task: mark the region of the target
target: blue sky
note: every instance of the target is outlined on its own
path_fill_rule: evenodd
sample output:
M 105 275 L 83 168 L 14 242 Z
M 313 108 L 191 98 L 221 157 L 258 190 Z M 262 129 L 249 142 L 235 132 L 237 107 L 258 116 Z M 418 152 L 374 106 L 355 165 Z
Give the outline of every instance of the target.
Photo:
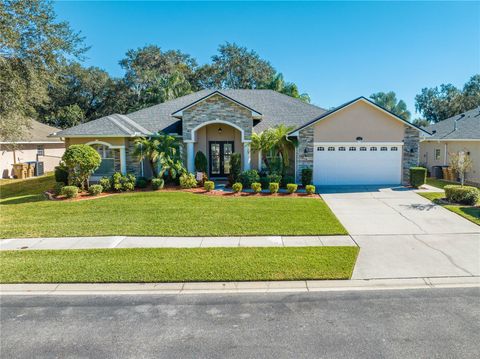
M 85 65 L 99 66 L 114 76 L 121 76 L 123 72 L 118 63 L 128 49 L 141 47 L 148 44 L 155 44 L 164 49 L 177 49 L 190 54 L 201 64 L 207 63 L 220 44 L 229 41 L 253 49 L 263 58 L 267 60 L 290 81 L 297 83 L 301 91 L 309 93 L 313 103 L 326 108 L 335 106 L 361 95 L 368 96 L 374 92 L 394 90 L 398 97 L 405 100 L 410 110 L 414 112 L 414 97 L 424 87 L 432 87 L 446 82 L 461 87 L 474 73 L 480 73 L 480 2 L 242 2 L 82 2 L 55 2 L 55 9 L 59 19 L 68 21 L 75 31 L 81 31 L 86 38 L 86 44 L 91 46 Z

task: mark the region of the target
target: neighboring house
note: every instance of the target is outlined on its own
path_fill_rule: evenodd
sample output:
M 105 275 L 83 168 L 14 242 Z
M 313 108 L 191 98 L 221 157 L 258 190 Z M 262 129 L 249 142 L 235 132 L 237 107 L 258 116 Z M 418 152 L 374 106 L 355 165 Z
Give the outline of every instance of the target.
M 118 171 L 148 176 L 151 172 L 146 161 L 142 164 L 133 155 L 135 137 L 153 135 L 159 131 L 180 136 L 184 144 L 184 151 L 187 170 L 194 172 L 194 158 L 197 151 L 202 151 L 207 157 L 209 165 L 209 178 L 227 178 L 229 171 L 229 160 L 232 152 L 242 153 L 242 170 L 259 169 L 261 153 L 252 153 L 250 146 L 252 132 L 259 133 L 269 128 L 282 124 L 293 128 L 289 136 L 298 139 L 299 145 L 291 156 L 291 171 L 299 183 L 302 168 L 312 168 L 314 172 L 314 183 L 319 185 L 382 184 L 400 184 L 408 181 L 408 167 L 418 164 L 419 133 L 424 131 L 362 97 L 329 111 L 271 90 L 204 90 L 125 115 L 114 114 L 59 132 L 55 136 L 64 138 L 67 146 L 81 143 L 94 146 L 105 161 L 92 179 Z
M 65 150 L 65 144 L 61 139 L 49 137 L 52 132 L 59 131 L 59 129 L 31 120 L 31 127 L 24 138 L 16 142 L 14 147 L 12 142 L 7 142 L 3 139 L 0 139 L 0 174 L 2 178 L 8 178 L 13 177 L 13 163 L 19 163 L 36 162 L 40 173 L 54 170 L 54 167 L 58 165 Z
M 421 140 L 420 162 L 424 165 L 431 171 L 433 166 L 449 166 L 449 153 L 453 153 L 463 151 L 469 155 L 473 163 L 473 169 L 466 174 L 466 180 L 475 183 L 480 183 L 480 107 L 441 121 L 426 128 L 432 135 L 427 138 Z

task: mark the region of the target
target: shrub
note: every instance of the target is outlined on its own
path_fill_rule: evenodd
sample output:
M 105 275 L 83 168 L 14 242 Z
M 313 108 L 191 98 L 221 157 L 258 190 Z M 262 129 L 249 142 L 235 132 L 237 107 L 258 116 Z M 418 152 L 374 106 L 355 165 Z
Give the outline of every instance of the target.
M 152 189 L 155 190 L 163 189 L 164 185 L 164 179 L 160 178 L 153 178 L 151 181 Z
M 426 183 L 426 178 L 427 172 L 426 168 L 420 167 L 411 167 L 410 170 L 410 183 L 414 188 L 418 188 Z
M 136 179 L 136 185 L 138 188 L 142 188 L 142 189 L 147 187 L 148 183 L 147 179 L 144 177 L 140 177 Z
M 270 192 L 271 193 L 273 194 L 278 192 L 279 188 L 279 183 L 273 182 L 269 184 L 269 188 Z
M 480 198 L 480 190 L 475 187 L 468 186 L 452 185 L 448 185 L 444 187 L 446 197 L 449 202 L 458 203 L 468 205 L 476 205 Z
M 316 188 L 315 187 L 314 185 L 307 185 L 305 186 L 306 192 L 306 193 L 310 195 L 315 193 Z
M 259 179 L 262 189 L 268 189 L 270 181 L 267 175 L 260 177 L 260 181 Z
M 230 168 L 229 183 L 232 185 L 240 180 L 241 168 L 241 154 L 239 153 L 233 153 L 230 158 Z
M 67 198 L 76 198 L 78 195 L 79 188 L 76 186 L 64 186 L 61 191 L 62 196 L 63 195 Z
M 196 154 L 195 159 L 195 168 L 197 172 L 202 172 L 206 173 L 207 171 L 207 159 L 205 155 L 202 151 L 198 151 Z
M 69 185 L 77 185 L 83 189 L 90 175 L 100 166 L 101 158 L 97 151 L 90 146 L 82 144 L 77 145 L 71 145 L 65 152 L 62 158 L 69 171 L 68 175 Z
M 180 184 L 181 188 L 186 189 L 194 188 L 197 187 L 197 183 L 195 175 L 190 173 L 185 173 L 180 176 Z
M 296 192 L 298 188 L 298 185 L 293 183 L 288 183 L 286 187 L 287 187 L 287 190 L 289 194 L 292 194 Z
M 276 183 L 280 184 L 281 180 L 282 180 L 282 176 L 280 174 L 274 173 L 272 173 L 268 175 L 267 178 L 269 181 L 269 183 Z
M 111 190 L 112 186 L 111 183 L 111 179 L 107 177 L 103 177 L 99 180 L 99 184 L 102 186 L 103 190 L 103 191 L 107 192 Z
M 136 179 L 134 175 L 130 174 L 128 174 L 125 176 L 118 172 L 117 172 L 112 175 L 111 183 L 111 187 L 116 191 L 130 191 L 134 190 Z
M 58 196 L 59 195 L 62 193 L 62 189 L 65 185 L 64 182 L 56 182 L 54 186 L 54 194 Z
M 68 169 L 65 165 L 65 164 L 61 162 L 60 165 L 55 167 L 54 172 L 55 181 L 58 183 L 58 182 L 62 182 L 64 185 L 68 185 Z
M 247 170 L 249 171 L 245 171 L 240 174 L 240 181 L 244 187 L 249 188 L 250 188 L 252 183 L 257 182 L 260 180 L 258 173 L 256 170 Z
M 97 196 L 104 191 L 102 185 L 98 184 L 93 184 L 95 185 L 91 185 L 88 190 L 89 194 L 93 196 Z
M 215 187 L 215 183 L 212 181 L 205 181 L 204 185 L 204 189 L 208 192 L 213 191 Z
M 301 172 L 301 181 L 302 185 L 306 188 L 306 186 L 311 184 L 313 175 L 313 170 L 310 168 L 303 168 Z
M 255 183 L 252 183 L 251 188 L 255 193 L 260 193 L 262 189 L 262 187 L 261 183 L 257 182 L 253 182 Z
M 295 177 L 291 175 L 286 175 L 282 177 L 281 184 L 282 187 L 287 187 L 287 185 L 292 183 L 293 185 L 295 182 Z
M 232 190 L 236 193 L 241 192 L 243 188 L 243 187 L 242 183 L 238 182 L 232 185 Z

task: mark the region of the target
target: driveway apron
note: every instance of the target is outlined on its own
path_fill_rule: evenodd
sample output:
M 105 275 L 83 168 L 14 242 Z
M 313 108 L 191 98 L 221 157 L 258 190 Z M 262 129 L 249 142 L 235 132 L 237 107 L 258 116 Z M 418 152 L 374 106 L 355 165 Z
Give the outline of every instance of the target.
M 480 276 L 480 227 L 458 215 L 430 202 L 413 191 L 402 187 L 339 187 L 335 188 L 320 188 L 321 195 L 361 249 L 353 275 L 353 279 L 431 277 L 466 276 Z

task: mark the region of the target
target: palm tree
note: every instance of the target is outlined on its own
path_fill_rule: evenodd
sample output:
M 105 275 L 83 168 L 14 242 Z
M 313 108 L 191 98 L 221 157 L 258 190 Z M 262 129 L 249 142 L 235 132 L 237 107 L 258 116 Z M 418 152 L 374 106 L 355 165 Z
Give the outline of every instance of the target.
M 402 100 L 397 101 L 395 92 L 391 91 L 386 93 L 380 92 L 373 94 L 370 97 L 376 104 L 393 113 L 405 120 L 409 121 L 411 114 L 407 109 L 406 103 Z
M 258 134 L 253 132 L 251 139 L 252 140 L 251 145 L 251 149 L 258 152 L 261 152 L 262 161 L 268 169 L 269 165 L 268 155 L 272 149 L 275 144 L 275 134 L 273 129 L 268 129 Z
M 159 147 L 159 143 L 158 139 L 154 137 L 148 138 L 141 137 L 136 139 L 134 143 L 135 147 L 133 155 L 140 159 L 141 161 L 146 160 L 149 162 L 154 176 L 155 178 L 157 175 L 157 168 L 156 164 L 159 158 L 160 153 L 158 149 Z
M 262 161 L 269 170 L 271 166 L 268 156 L 272 151 L 275 156 L 281 157 L 282 161 L 283 167 L 287 167 L 289 163 L 289 151 L 298 145 L 295 140 L 287 138 L 289 132 L 293 129 L 282 124 L 280 125 L 266 130 L 259 134 L 253 133 L 252 138 L 251 149 L 257 151 L 261 151 L 262 155 Z
M 293 130 L 293 127 L 288 127 L 283 124 L 275 127 L 274 130 L 274 134 L 275 142 L 273 147 L 276 153 L 282 158 L 283 162 L 283 166 L 286 167 L 289 165 L 289 151 L 298 145 L 297 141 L 292 139 L 288 139 L 288 133 Z

